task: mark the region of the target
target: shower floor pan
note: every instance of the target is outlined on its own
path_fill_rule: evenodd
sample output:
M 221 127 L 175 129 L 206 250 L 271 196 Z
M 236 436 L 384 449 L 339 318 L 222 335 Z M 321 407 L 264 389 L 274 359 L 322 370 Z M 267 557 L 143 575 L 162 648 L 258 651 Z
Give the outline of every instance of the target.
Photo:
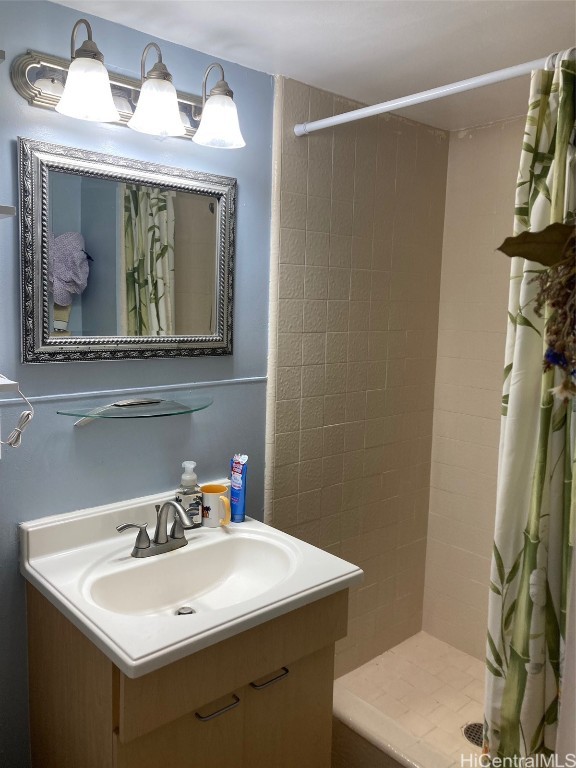
M 477 659 L 424 632 L 420 632 L 353 671 L 337 679 L 334 685 L 334 750 L 332 768 L 395 768 L 399 765 L 409 768 L 459 768 L 478 764 L 474 756 L 481 754 L 481 749 L 468 741 L 463 732 L 466 724 L 483 722 L 484 664 Z

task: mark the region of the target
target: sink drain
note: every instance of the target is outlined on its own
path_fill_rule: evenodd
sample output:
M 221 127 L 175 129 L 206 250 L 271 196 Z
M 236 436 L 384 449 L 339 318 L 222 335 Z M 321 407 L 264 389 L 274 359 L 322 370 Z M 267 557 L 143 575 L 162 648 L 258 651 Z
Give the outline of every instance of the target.
M 184 605 L 177 609 L 176 614 L 177 615 L 190 615 L 195 613 L 195 610 L 190 606 Z
M 476 746 L 481 747 L 483 746 L 483 724 L 476 722 L 466 724 L 463 728 L 463 733 L 468 741 Z

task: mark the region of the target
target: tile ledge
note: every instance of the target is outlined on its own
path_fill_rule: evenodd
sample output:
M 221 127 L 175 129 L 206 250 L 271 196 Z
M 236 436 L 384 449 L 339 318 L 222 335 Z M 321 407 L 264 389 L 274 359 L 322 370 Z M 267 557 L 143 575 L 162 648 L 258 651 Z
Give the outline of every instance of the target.
M 390 756 L 406 768 L 451 768 L 455 763 L 452 758 L 432 749 L 419 738 L 413 737 L 400 728 L 393 720 L 345 688 L 343 684 L 336 680 L 334 686 L 333 715 L 373 745 Z

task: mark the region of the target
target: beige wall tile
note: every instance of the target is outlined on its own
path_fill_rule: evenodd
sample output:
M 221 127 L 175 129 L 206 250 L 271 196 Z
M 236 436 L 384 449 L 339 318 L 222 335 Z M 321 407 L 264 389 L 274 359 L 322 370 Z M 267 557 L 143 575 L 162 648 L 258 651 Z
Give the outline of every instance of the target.
M 307 181 L 307 191 L 308 195 L 329 199 L 331 195 L 332 185 L 332 179 L 331 150 L 329 156 L 327 160 L 323 155 L 326 153 L 320 153 L 312 154 L 312 147 L 310 147 Z
M 293 464 L 281 468 L 274 473 L 274 482 L 273 495 L 275 502 L 280 499 L 284 499 L 287 497 L 293 497 L 296 487 L 296 481 L 299 471 L 299 464 Z
M 366 417 L 366 391 L 346 392 L 345 417 L 345 422 L 356 421 L 363 421 Z
M 275 424 L 277 433 L 300 431 L 300 406 L 301 400 L 298 398 L 291 400 L 278 400 L 276 403 Z
M 301 389 L 303 398 L 317 397 L 325 395 L 325 367 L 321 365 L 307 365 L 302 367 L 302 382 Z
M 308 149 L 307 141 L 301 142 L 295 135 L 293 129 L 294 124 L 307 121 L 309 113 L 310 90 L 308 86 L 293 80 L 286 79 L 283 83 L 282 152 L 288 154 L 298 154 L 307 157 Z
M 306 230 L 328 234 L 331 230 L 331 206 L 329 197 L 323 197 L 307 196 Z
M 322 461 L 321 458 L 310 460 L 300 462 L 298 474 L 298 486 L 299 492 L 302 492 L 321 488 L 322 484 Z
M 302 337 L 302 364 L 307 365 L 324 364 L 326 357 L 326 334 L 322 333 L 304 333 Z
M 278 345 L 277 362 L 279 366 L 298 366 L 302 364 L 302 333 L 279 333 L 278 338 Z
M 352 202 L 354 197 L 354 184 L 353 159 L 349 166 L 344 162 L 336 162 L 336 157 L 333 166 L 333 170 L 331 194 L 333 200 L 336 199 L 344 201 Z
M 273 505 L 273 511 L 275 526 L 283 530 L 297 524 L 297 496 L 294 495 L 279 499 L 274 500 Z
M 345 430 L 347 425 L 341 424 L 335 424 L 324 427 L 324 441 L 323 456 L 329 456 L 343 452 L 345 439 Z
M 325 394 L 341 394 L 346 392 L 346 385 L 347 365 L 344 363 L 332 363 L 325 366 Z
M 324 396 L 324 422 L 325 426 L 345 423 L 346 419 L 346 395 L 342 393 L 340 394 L 332 394 Z
M 327 302 L 324 300 L 305 299 L 303 303 L 303 331 L 306 333 L 325 333 L 327 329 Z
M 281 191 L 303 195 L 307 194 L 308 157 L 301 152 L 297 153 L 286 154 L 283 158 L 282 162 L 281 185 Z
M 303 300 L 291 299 L 280 299 L 278 302 L 278 328 L 280 333 L 303 333 Z
M 319 510 L 321 506 L 322 492 L 323 491 L 319 488 L 312 490 L 303 492 L 298 494 L 298 502 L 297 506 L 298 514 L 298 522 L 301 523 L 317 520 L 319 515 Z
M 279 367 L 277 370 L 277 388 L 276 395 L 278 400 L 289 400 L 301 397 L 301 367 Z
M 321 506 L 321 513 L 323 517 L 332 515 L 340 512 L 342 508 L 343 498 L 343 487 L 341 483 L 337 483 L 337 473 L 334 473 L 334 477 L 327 469 L 327 465 L 336 461 L 336 457 L 332 457 L 323 460 L 323 482 Z
M 301 230 L 306 228 L 307 216 L 307 195 L 284 192 L 281 194 L 280 225 L 284 228 L 297 229 Z
M 371 327 L 371 305 L 369 301 L 350 301 L 349 328 L 350 332 L 359 331 L 363 332 L 367 339 L 367 332 Z M 378 312 L 374 311 L 374 316 L 380 323 L 380 329 L 384 330 L 387 326 L 387 305 L 381 305 Z
M 343 482 L 361 479 L 363 477 L 364 459 L 365 452 L 362 448 L 357 450 L 346 452 L 345 455 L 343 470 Z
M 304 287 L 305 267 L 292 264 L 281 264 L 279 270 L 278 298 L 282 299 L 299 298 L 304 298 Z
M 289 133 L 295 123 L 355 108 L 351 101 L 284 79 L 281 180 L 280 272 L 277 290 L 271 290 L 271 313 L 278 311 L 278 331 L 270 343 L 277 357 L 275 396 L 276 462 L 273 521 L 295 535 L 360 564 L 368 574 L 362 589 L 352 591 L 350 638 L 338 645 L 347 662 L 364 659 L 419 629 L 422 620 L 424 537 L 428 511 L 432 418 L 447 148 L 441 133 L 393 116 L 342 126 L 299 140 Z M 453 436 L 443 436 L 443 460 L 453 455 Z M 461 469 L 465 472 L 478 454 L 467 448 Z M 447 414 L 442 428 L 466 429 Z M 442 504 L 443 482 L 435 488 L 434 505 Z M 417 222 L 413 200 L 426 200 L 425 210 L 418 209 Z M 446 370 L 444 385 L 460 386 L 449 380 Z
M 364 361 L 355 361 L 353 362 L 348 362 L 346 369 L 346 392 L 364 392 L 367 388 L 367 378 L 368 362 Z
M 500 400 L 509 271 L 507 260 L 494 258 L 494 249 L 511 230 L 517 157 L 523 130 L 523 118 L 452 135 L 450 139 L 436 371 L 430 502 L 424 612 L 424 629 L 483 659 L 487 603 L 487 589 L 494 517 Z M 489 155 L 496 161 L 487 168 L 484 158 Z
M 352 237 L 349 236 L 330 234 L 330 250 L 329 263 L 331 267 L 350 268 L 352 255 Z
M 288 433 L 278 434 L 276 438 L 275 453 L 275 462 L 276 466 L 280 466 L 297 463 L 300 458 L 299 452 L 300 440 L 300 432 L 292 432 Z
M 304 277 L 304 297 L 307 299 L 328 299 L 328 271 L 327 267 L 317 266 L 306 266 Z
M 373 278 L 371 271 L 367 269 L 351 269 L 350 288 L 350 299 L 354 301 L 370 301 L 371 297 L 371 289 Z
M 322 473 L 323 494 L 326 492 L 326 502 L 323 496 L 322 514 L 331 514 L 335 511 L 340 511 L 342 505 L 344 457 L 344 453 L 335 453 L 332 455 L 323 457 L 323 468 Z M 333 495 L 338 494 L 338 510 L 333 505 L 334 500 Z M 328 493 L 328 489 L 331 489 L 332 494 Z
M 307 266 L 328 266 L 329 260 L 330 239 L 328 234 L 324 232 L 308 231 L 305 234 L 305 262 Z
M 319 427 L 320 428 L 308 429 L 303 429 L 300 433 L 300 456 L 302 460 L 309 460 L 323 457 L 323 429 Z
M 372 261 L 374 240 L 371 235 L 363 236 L 359 236 L 355 233 L 352 239 L 352 263 L 356 269 L 372 269 L 373 267 Z
M 328 298 L 331 300 L 341 300 L 348 301 L 350 297 L 350 270 L 345 268 L 330 267 L 328 274 Z
M 348 330 L 350 306 L 348 300 L 333 300 L 329 299 L 327 306 L 327 330 L 335 332 L 343 332 Z
M 324 425 L 324 396 L 314 396 L 312 397 L 303 397 L 301 403 L 301 424 L 303 428 L 320 427 Z
M 282 228 L 280 230 L 280 263 L 301 264 L 305 264 L 306 238 L 306 234 L 304 230 L 297 230 Z
M 332 202 L 330 228 L 331 233 L 337 235 L 351 236 L 353 233 L 353 203 L 347 200 L 333 199 Z
M 326 362 L 329 363 L 346 362 L 347 358 L 348 342 L 348 333 L 336 333 L 328 332 L 326 335 Z
M 333 94 L 313 88 L 310 89 L 309 104 L 309 120 L 312 121 L 334 115 L 334 98 Z
M 320 536 L 319 540 L 321 548 L 324 548 L 332 544 L 340 543 L 341 533 L 341 518 L 339 514 L 335 514 L 323 518 L 320 522 Z

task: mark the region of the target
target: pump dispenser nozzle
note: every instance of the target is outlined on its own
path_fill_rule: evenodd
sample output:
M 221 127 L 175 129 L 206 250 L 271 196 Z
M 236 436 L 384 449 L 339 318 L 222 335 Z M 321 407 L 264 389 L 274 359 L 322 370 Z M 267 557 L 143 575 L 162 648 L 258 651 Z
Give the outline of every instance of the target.
M 181 491 L 187 490 L 190 492 L 197 492 L 197 476 L 194 470 L 197 462 L 191 461 L 185 461 L 181 464 L 184 471 L 181 478 Z

